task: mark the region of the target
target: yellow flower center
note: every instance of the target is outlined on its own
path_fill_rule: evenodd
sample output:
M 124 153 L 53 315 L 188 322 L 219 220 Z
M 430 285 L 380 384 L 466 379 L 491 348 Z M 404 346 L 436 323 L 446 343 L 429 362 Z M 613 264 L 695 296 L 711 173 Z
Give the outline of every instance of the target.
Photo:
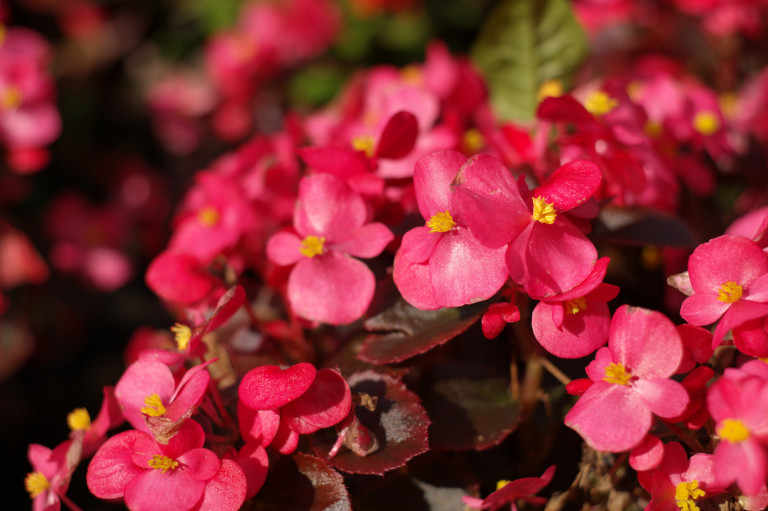
M 162 416 L 166 413 L 166 409 L 163 404 L 161 399 L 157 393 L 154 393 L 144 398 L 145 407 L 142 407 L 140 411 L 145 414 L 154 417 L 158 417 Z
M 584 106 L 588 112 L 596 116 L 601 116 L 610 112 L 618 105 L 618 101 L 610 96 L 606 93 L 598 90 L 591 93 L 586 99 Z
M 717 433 L 719 437 L 733 443 L 738 443 L 748 439 L 750 435 L 749 431 L 742 421 L 728 418 L 723 420 L 721 424 L 717 429 Z
M 40 494 L 50 488 L 50 484 L 47 478 L 41 472 L 31 472 L 33 473 L 28 473 L 25 479 L 25 487 L 31 498 L 35 498 Z
M 220 219 L 219 211 L 213 206 L 209 206 L 199 211 L 198 215 L 198 219 L 200 223 L 206 227 L 210 228 L 216 226 Z
M 642 83 L 638 81 L 632 81 L 626 86 L 626 91 L 631 100 L 635 102 L 638 102 L 644 89 L 644 87 Z
M 496 482 L 496 489 L 497 491 L 508 484 L 509 482 L 510 484 L 510 480 L 507 480 L 503 479 Z
M 651 120 L 648 120 L 644 126 L 644 130 L 645 134 L 652 138 L 658 138 L 662 131 L 662 126 L 660 122 Z
M 81 430 L 88 430 L 91 425 L 91 419 L 88 412 L 86 408 L 77 408 L 68 414 L 67 419 L 67 423 L 70 429 L 74 431 Z
M 605 376 L 602 380 L 609 383 L 621 385 L 628 385 L 632 375 L 627 371 L 623 365 L 619 363 L 610 363 L 605 370 Z
M 466 152 L 475 154 L 479 152 L 485 145 L 485 140 L 483 136 L 479 130 L 475 128 L 470 128 L 464 133 L 462 143 L 464 148 Z
M 370 135 L 361 135 L 352 139 L 352 145 L 355 150 L 359 151 L 363 151 L 367 157 L 372 158 L 374 154 L 375 144 L 374 138 Z
M 705 496 L 707 494 L 703 490 L 698 488 L 698 480 L 693 480 L 689 482 L 681 482 L 676 485 L 675 493 L 675 497 L 677 505 L 682 511 L 700 511 L 700 508 L 695 504 L 694 500 Z
M 720 127 L 720 123 L 718 117 L 713 112 L 707 111 L 700 111 L 694 116 L 693 123 L 694 129 L 699 133 L 706 136 L 712 135 L 718 131 Z
M 728 281 L 722 284 L 718 292 L 718 300 L 727 303 L 732 303 L 740 299 L 743 293 L 742 286 L 732 281 Z
M 423 79 L 423 75 L 421 71 L 418 66 L 414 65 L 408 65 L 400 71 L 401 78 L 404 83 L 408 85 L 417 85 L 421 84 Z
M 540 197 L 533 198 L 533 211 L 532 216 L 533 220 L 552 225 L 557 217 L 557 213 L 552 203 L 548 203 L 544 198 Z
M 430 228 L 431 233 L 437 232 L 441 232 L 441 233 L 450 231 L 456 224 L 448 210 L 444 212 L 439 212 L 433 215 L 425 225 Z
M 17 87 L 13 86 L 8 86 L 2 93 L 0 97 L 0 104 L 4 110 L 12 110 L 18 107 L 22 103 L 23 99 L 21 92 Z
M 168 470 L 172 470 L 178 468 L 179 462 L 174 460 L 169 457 L 162 455 L 153 455 L 151 459 L 148 462 L 148 466 L 154 469 L 159 470 L 164 473 Z
M 170 332 L 174 333 L 174 339 L 176 343 L 178 350 L 181 351 L 185 350 L 188 346 L 191 338 L 192 331 L 188 326 L 178 323 L 177 323 L 170 327 Z
M 539 102 L 548 97 L 558 97 L 562 96 L 564 92 L 563 88 L 563 84 L 559 80 L 553 79 L 543 81 L 541 84 L 537 92 L 537 98 Z
M 313 235 L 309 235 L 302 240 L 299 250 L 301 253 L 303 255 L 310 258 L 323 254 L 324 250 L 325 237 L 318 237 Z
M 729 118 L 733 118 L 736 114 L 738 102 L 738 97 L 735 93 L 731 92 L 726 92 L 719 95 L 718 99 L 718 103 L 721 111 L 725 117 Z
M 567 314 L 574 315 L 586 310 L 587 306 L 586 299 L 581 297 L 570 300 L 565 303 L 565 310 Z

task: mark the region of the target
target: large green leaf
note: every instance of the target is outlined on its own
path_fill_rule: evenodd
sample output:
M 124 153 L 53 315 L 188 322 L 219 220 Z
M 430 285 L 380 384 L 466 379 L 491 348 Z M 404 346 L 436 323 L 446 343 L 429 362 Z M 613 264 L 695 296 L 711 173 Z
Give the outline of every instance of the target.
M 546 80 L 559 80 L 567 87 L 571 75 L 586 53 L 587 45 L 585 34 L 573 14 L 567 0 L 501 0 L 491 13 L 481 30 L 472 52 L 473 59 L 485 76 L 489 85 L 492 103 L 500 119 L 524 122 L 533 119 L 537 105 L 537 93 L 540 86 Z

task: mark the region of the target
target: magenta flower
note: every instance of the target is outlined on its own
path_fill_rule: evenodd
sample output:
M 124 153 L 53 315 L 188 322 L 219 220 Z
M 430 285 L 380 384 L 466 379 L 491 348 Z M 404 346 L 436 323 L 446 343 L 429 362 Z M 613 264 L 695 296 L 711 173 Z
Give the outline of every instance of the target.
M 590 354 L 607 342 L 610 322 L 610 312 L 606 302 L 614 298 L 618 293 L 618 287 L 608 284 L 602 283 L 609 262 L 609 258 L 601 258 L 597 262 L 593 271 L 584 282 L 564 293 L 548 297 L 537 304 L 532 313 L 532 329 L 537 340 L 547 351 L 560 358 L 578 358 Z
M 747 363 L 739 369 L 726 369 L 723 376 L 709 387 L 707 394 L 707 405 L 712 418 L 716 424 L 716 432 L 720 439 L 714 451 L 714 473 L 717 483 L 725 487 L 735 482 L 745 495 L 756 495 L 765 484 L 768 473 L 768 455 L 765 450 L 768 439 L 768 367 L 764 362 L 755 360 Z
M 716 347 L 727 332 L 733 328 L 749 320 L 768 315 L 768 282 L 768 257 L 756 242 L 734 235 L 725 235 L 713 239 L 695 249 L 688 262 L 688 272 L 691 286 L 694 294 L 685 299 L 681 307 L 680 314 L 689 323 L 700 326 L 711 324 L 722 317 L 714 332 L 713 342 Z
M 490 248 L 482 244 L 467 227 L 468 216 L 461 213 L 455 202 L 452 183 L 465 169 L 491 164 L 504 165 L 488 155 L 478 155 L 468 159 L 457 151 L 439 151 L 427 155 L 419 159 L 414 170 L 414 185 L 419 209 L 427 225 L 412 229 L 406 233 L 394 262 L 394 280 L 403 298 L 411 304 L 423 310 L 431 310 L 443 307 L 455 307 L 487 299 L 494 295 L 507 280 L 508 274 L 504 260 L 505 246 Z M 498 212 L 490 223 L 507 223 L 505 212 Z
M 372 300 L 375 284 L 374 276 L 368 266 L 353 257 L 370 258 L 377 256 L 394 237 L 384 224 L 367 222 L 366 204 L 360 196 L 349 188 L 344 182 L 329 174 L 319 174 L 303 179 L 300 184 L 299 197 L 294 214 L 294 232 L 281 232 L 274 235 L 267 243 L 267 256 L 278 265 L 293 265 L 288 281 L 287 294 L 292 310 L 300 316 L 310 320 L 334 324 L 350 323 L 363 315 Z
M 631 449 L 641 441 L 651 427 L 653 414 L 666 418 L 678 416 L 685 410 L 690 398 L 681 383 L 668 379 L 679 367 L 683 352 L 680 336 L 671 321 L 659 312 L 623 305 L 617 309 L 611 321 L 608 346 L 598 350 L 595 360 L 587 366 L 586 371 L 592 383 L 565 417 L 565 424 L 577 431 L 591 447 L 601 451 L 618 452 Z
M 554 172 L 543 185 L 533 190 L 524 198 L 511 173 L 501 162 L 490 156 L 479 156 L 470 160 L 477 164 L 463 166 L 454 184 L 457 209 L 472 233 L 483 245 L 494 249 L 507 246 L 506 259 L 510 274 L 514 281 L 524 286 L 530 295 L 543 298 L 565 292 L 584 281 L 593 269 L 597 256 L 596 248 L 568 218 L 562 214 L 589 200 L 601 182 L 600 171 L 594 163 L 582 160 L 569 162 Z
M 57 511 L 61 508 L 60 497 L 66 493 L 72 473 L 77 463 L 75 460 L 74 467 L 69 459 L 69 452 L 73 441 L 67 440 L 52 450 L 39 444 L 31 444 L 28 448 L 28 458 L 33 468 L 33 472 L 28 473 L 25 479 L 25 487 L 33 500 L 32 507 L 34 511 Z
M 502 480 L 497 483 L 497 490 L 489 495 L 484 499 L 480 499 L 467 496 L 461 498 L 467 506 L 473 509 L 487 509 L 494 510 L 498 509 L 504 505 L 509 503 L 511 511 L 517 511 L 516 500 L 522 500 L 528 503 L 539 505 L 546 503 L 546 499 L 542 497 L 538 497 L 534 495 L 550 482 L 555 472 L 555 465 L 551 465 L 540 477 L 535 477 L 523 478 L 511 481 L 506 481 Z
M 689 460 L 683 447 L 679 443 L 673 442 L 664 446 L 664 453 L 660 465 L 653 470 L 639 473 L 638 478 L 640 483 L 652 496 L 650 503 L 646 510 L 651 511 L 673 511 L 698 509 L 697 502 L 701 500 L 723 492 L 725 487 L 716 485 L 713 472 L 714 466 L 714 460 L 712 455 L 703 453 L 695 454 Z
M 242 469 L 235 462 L 223 464 L 215 453 L 203 447 L 205 436 L 202 427 L 191 419 L 181 424 L 176 435 L 169 439 L 168 444 L 160 444 L 145 432 L 133 430 L 120 433 L 106 441 L 90 461 L 86 478 L 88 487 L 93 494 L 102 499 L 115 499 L 124 498 L 128 508 L 135 511 L 147 510 L 162 511 L 213 509 L 222 510 L 237 510 L 245 499 L 246 479 Z
M 140 359 L 129 366 L 115 387 L 115 395 L 123 410 L 123 414 L 128 422 L 136 429 L 152 434 L 164 442 L 166 435 L 173 433 L 175 427 L 181 421 L 191 416 L 199 405 L 207 389 L 210 376 L 205 368 L 208 364 L 202 364 L 189 369 L 177 384 L 171 370 L 163 363 L 154 359 Z

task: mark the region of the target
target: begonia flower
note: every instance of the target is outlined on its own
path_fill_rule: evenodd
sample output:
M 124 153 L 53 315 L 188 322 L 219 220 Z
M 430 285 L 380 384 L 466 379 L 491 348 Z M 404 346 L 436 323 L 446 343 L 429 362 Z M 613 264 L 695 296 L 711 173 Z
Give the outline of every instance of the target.
M 716 484 L 714 476 L 714 460 L 712 455 L 703 453 L 694 454 L 689 460 L 683 447 L 678 442 L 672 442 L 664 445 L 664 453 L 660 465 L 653 470 L 639 473 L 638 478 L 642 486 L 651 493 L 651 501 L 645 510 L 652 511 L 674 511 L 685 510 L 692 511 L 699 509 L 697 504 L 700 500 L 709 498 L 723 492 L 726 488 Z
M 383 223 L 368 223 L 365 201 L 342 181 L 329 174 L 318 174 L 304 179 L 300 182 L 299 195 L 294 214 L 295 233 L 283 231 L 270 238 L 267 245 L 267 255 L 274 262 L 282 266 L 294 265 L 288 278 L 287 297 L 293 312 L 306 319 L 334 324 L 350 323 L 360 318 L 367 309 L 373 297 L 375 278 L 370 269 L 355 257 L 370 258 L 377 256 L 394 237 Z
M 203 447 L 205 436 L 202 427 L 192 420 L 186 420 L 180 425 L 176 434 L 165 444 L 157 443 L 153 437 L 142 431 L 132 430 L 117 434 L 105 442 L 91 460 L 86 477 L 88 487 L 93 494 L 102 499 L 115 499 L 124 498 L 128 508 L 135 511 L 148 510 L 161 511 L 210 509 L 237 510 L 244 501 L 247 484 L 243 471 L 236 462 L 229 460 L 221 461 L 215 453 Z
M 85 408 L 77 408 L 68 414 L 67 423 L 71 431 L 70 437 L 73 441 L 82 443 L 82 457 L 87 458 L 94 453 L 106 438 L 107 431 L 116 427 L 123 423 L 124 419 L 120 406 L 114 395 L 114 387 L 104 387 L 102 404 L 98 414 L 93 421 Z
M 506 504 L 509 504 L 512 511 L 517 511 L 517 506 L 516 501 L 521 500 L 528 503 L 538 505 L 544 504 L 547 498 L 534 496 L 537 492 L 550 483 L 554 475 L 556 467 L 552 465 L 539 477 L 533 477 L 523 478 L 511 481 L 506 481 L 502 480 L 497 483 L 497 490 L 483 499 L 476 498 L 463 495 L 462 499 L 466 506 L 473 509 L 488 509 L 492 511 L 500 508 Z
M 32 507 L 34 511 L 57 511 L 61 508 L 60 497 L 66 493 L 74 467 L 68 457 L 69 450 L 72 444 L 72 440 L 67 440 L 52 450 L 39 444 L 31 444 L 28 448 L 28 458 L 33 468 L 33 472 L 28 473 L 25 479 L 25 488 L 33 500 Z
M 768 255 L 753 241 L 734 235 L 723 235 L 697 247 L 689 258 L 688 274 L 694 294 L 685 299 L 681 307 L 680 314 L 685 320 L 694 325 L 708 325 L 720 319 L 714 331 L 713 345 L 717 346 L 727 332 L 746 321 L 768 315 Z
M 587 366 L 586 371 L 592 383 L 565 417 L 565 424 L 578 432 L 591 447 L 601 451 L 618 452 L 631 449 L 639 443 L 650 429 L 654 414 L 664 418 L 676 417 L 684 411 L 690 399 L 682 384 L 668 378 L 677 370 L 682 358 L 683 349 L 680 337 L 671 321 L 659 312 L 623 305 L 615 311 L 610 327 L 608 346 L 598 350 L 594 361 Z
M 765 484 L 768 473 L 768 454 L 765 447 L 768 442 L 768 368 L 764 362 L 755 360 L 747 363 L 739 369 L 727 368 L 722 377 L 709 387 L 707 394 L 707 406 L 712 418 L 716 424 L 716 433 L 720 440 L 714 451 L 714 473 L 717 484 L 725 487 L 735 482 L 745 495 L 756 495 Z
M 442 307 L 455 307 L 484 300 L 494 295 L 502 286 L 507 279 L 508 273 L 504 259 L 506 246 L 488 247 L 480 242 L 467 227 L 468 216 L 457 208 L 452 183 L 464 169 L 487 165 L 489 161 L 501 166 L 500 162 L 487 155 L 476 155 L 468 160 L 463 154 L 456 151 L 437 151 L 419 159 L 414 170 L 414 184 L 419 210 L 427 224 L 407 231 L 395 258 L 393 275 L 395 283 L 404 299 L 421 310 L 432 310 Z M 505 212 L 497 212 L 492 221 L 496 224 L 511 222 L 515 223 L 515 219 L 507 220 Z

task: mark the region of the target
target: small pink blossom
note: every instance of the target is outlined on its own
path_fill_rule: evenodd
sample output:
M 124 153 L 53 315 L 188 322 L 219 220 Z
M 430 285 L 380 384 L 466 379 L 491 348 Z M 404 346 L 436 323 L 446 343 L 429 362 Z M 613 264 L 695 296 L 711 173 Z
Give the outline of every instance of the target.
M 546 503 L 546 498 L 534 496 L 535 494 L 551 482 L 555 472 L 555 465 L 551 465 L 540 477 L 533 477 L 523 478 L 511 481 L 499 481 L 497 490 L 483 499 L 466 496 L 462 497 L 465 505 L 472 509 L 486 509 L 495 510 L 500 508 L 506 504 L 509 504 L 512 511 L 517 511 L 517 506 L 516 501 L 521 500 L 531 504 L 540 505 Z

